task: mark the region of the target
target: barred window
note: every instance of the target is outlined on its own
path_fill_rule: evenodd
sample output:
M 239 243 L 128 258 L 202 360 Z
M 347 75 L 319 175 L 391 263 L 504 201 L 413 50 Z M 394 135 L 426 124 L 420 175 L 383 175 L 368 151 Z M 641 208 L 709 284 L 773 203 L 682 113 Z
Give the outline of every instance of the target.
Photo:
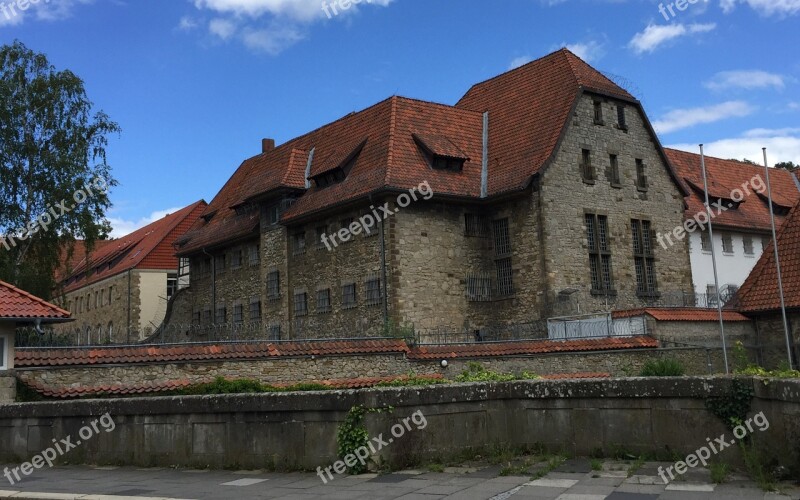
M 751 256 L 754 255 L 754 245 L 752 236 L 746 235 L 743 239 L 743 243 L 744 251 L 745 255 Z
M 250 299 L 249 310 L 249 320 L 256 323 L 261 321 L 261 301 L 258 297 L 254 297 Z
M 347 283 L 342 286 L 342 308 L 347 309 L 355 307 L 357 303 L 356 287 L 356 283 Z
M 509 218 L 504 218 L 493 221 L 493 230 L 495 253 L 496 257 L 502 257 L 510 255 L 512 250 L 511 246 L 509 228 Z
M 510 258 L 503 258 L 495 261 L 497 281 L 497 292 L 499 296 L 508 296 L 514 294 L 512 262 Z
M 610 181 L 612 185 L 617 186 L 621 185 L 621 180 L 619 167 L 618 156 L 614 154 L 609 155 L 610 169 Z
M 590 271 L 592 292 L 605 293 L 613 290 L 612 257 L 609 241 L 608 224 L 607 216 L 594 214 L 585 214 L 585 221 L 587 233 L 587 240 L 589 249 Z
M 492 280 L 490 275 L 486 273 L 471 273 L 467 275 L 466 282 L 466 295 L 469 301 L 477 302 L 486 301 L 490 301 L 492 297 Z
M 603 116 L 602 101 L 594 101 L 594 123 L 602 125 L 603 123 Z
M 380 304 L 382 298 L 381 283 L 380 278 L 374 276 L 370 276 L 365 281 L 365 301 L 367 305 L 373 305 Z
M 316 300 L 317 313 L 326 313 L 331 312 L 331 292 L 329 288 L 317 290 L 317 302 Z
M 237 248 L 231 252 L 231 269 L 234 270 L 240 269 L 242 266 L 242 250 Z
M 281 340 L 281 327 L 280 323 L 274 323 L 269 325 L 268 331 L 269 339 L 272 340 Z
M 226 307 L 223 302 L 216 305 L 216 311 L 215 322 L 218 324 L 223 324 L 227 322 L 227 312 Z
M 249 247 L 249 265 L 254 266 L 258 265 L 260 261 L 260 244 L 254 244 Z
M 306 250 L 306 237 L 305 232 L 297 232 L 293 234 L 292 242 L 293 240 L 293 255 L 305 254 Z
M 626 115 L 626 110 L 624 104 L 617 104 L 618 125 L 620 129 L 627 130 Z
M 595 179 L 594 166 L 593 168 L 591 157 L 591 151 L 587 149 L 582 149 L 581 162 L 580 166 L 582 177 L 585 182 L 593 183 Z
M 243 305 L 240 301 L 235 301 L 233 308 L 233 323 L 240 324 L 244 322 Z
M 734 248 L 732 235 L 729 233 L 722 233 L 722 240 L 723 252 L 729 254 L 734 254 Z
M 633 219 L 631 222 L 633 242 L 634 260 L 637 283 L 637 293 L 647 295 L 652 295 L 657 293 L 657 283 L 655 269 L 655 259 L 653 251 L 653 233 L 650 221 Z
M 709 233 L 705 232 L 701 232 L 701 250 L 704 251 L 710 252 L 712 248 Z
M 318 226 L 316 229 L 316 249 L 322 249 L 326 248 L 326 246 L 323 239 L 327 233 L 327 226 Z
M 637 184 L 637 188 L 641 191 L 646 191 L 648 188 L 648 180 L 645 174 L 645 163 L 640 159 L 636 159 Z
M 218 255 L 214 258 L 215 260 L 215 274 L 219 275 L 220 274 L 224 274 L 225 272 L 226 258 L 225 254 L 220 254 L 222 255 Z
M 295 316 L 303 316 L 307 315 L 308 311 L 308 306 L 307 293 L 303 291 L 301 292 L 299 291 L 294 293 L 294 308 Z
M 465 236 L 470 237 L 475 237 L 488 238 L 490 235 L 490 218 L 482 215 L 466 213 L 465 216 Z
M 204 320 L 205 324 L 210 324 L 212 321 L 212 311 L 210 307 L 206 307 L 203 312 Z
M 279 271 L 275 270 L 268 273 L 267 278 L 267 295 L 270 300 L 276 300 L 280 299 L 280 276 Z

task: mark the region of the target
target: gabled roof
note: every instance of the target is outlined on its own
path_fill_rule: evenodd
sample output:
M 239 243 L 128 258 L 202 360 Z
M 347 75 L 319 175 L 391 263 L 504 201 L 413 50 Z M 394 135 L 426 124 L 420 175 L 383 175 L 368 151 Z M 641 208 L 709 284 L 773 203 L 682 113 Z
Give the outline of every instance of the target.
M 89 256 L 84 255 L 65 279 L 66 283 L 64 291 L 68 293 L 131 269 L 158 269 L 169 270 L 178 268 L 178 261 L 172 244 L 177 237 L 186 232 L 206 208 L 206 201 L 200 200 L 172 214 L 166 216 L 126 236 L 99 244 Z
M 685 308 L 642 308 L 637 309 L 614 311 L 612 314 L 613 318 L 626 318 L 637 317 L 648 315 L 659 321 L 668 322 L 715 322 L 719 321 L 719 312 L 715 309 Z M 727 322 L 744 322 L 751 320 L 736 311 L 726 310 L 723 313 L 723 320 Z
M 710 199 L 713 204 L 719 198 L 730 199 L 733 191 L 745 185 L 751 185 L 751 180 L 758 176 L 765 187 L 764 168 L 759 166 L 732 160 L 727 160 L 705 156 Z M 704 204 L 705 199 L 700 155 L 667 148 L 665 150 L 682 183 L 688 188 L 689 195 L 686 199 L 687 208 L 684 215 L 686 219 L 692 218 L 697 214 L 705 211 Z M 766 196 L 758 195 L 751 186 L 750 195 L 744 194 L 744 200 L 736 210 L 728 210 L 714 217 L 713 222 L 716 226 L 747 230 L 766 231 L 771 230 L 770 213 Z M 800 190 L 788 171 L 780 169 L 770 169 L 770 180 L 774 203 L 790 209 L 800 198 Z M 781 224 L 784 216 L 776 216 L 776 223 Z
M 71 316 L 69 312 L 28 293 L 6 282 L 0 281 L 0 321 L 5 320 L 30 320 L 41 319 L 45 322 L 69 321 Z
M 780 301 L 773 243 L 768 246 L 737 294 L 739 310 L 745 313 L 751 312 L 774 311 L 780 309 Z M 777 235 L 777 242 L 782 274 L 785 302 L 787 308 L 800 308 L 800 202 L 797 203 L 786 218 Z

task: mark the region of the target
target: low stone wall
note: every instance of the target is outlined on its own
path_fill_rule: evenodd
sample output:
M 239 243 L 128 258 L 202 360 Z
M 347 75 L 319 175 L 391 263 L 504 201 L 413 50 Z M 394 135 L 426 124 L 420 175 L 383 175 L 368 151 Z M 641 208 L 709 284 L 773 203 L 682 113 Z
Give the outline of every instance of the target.
M 107 412 L 114 420 L 114 429 L 107 433 L 102 429 L 59 460 L 74 463 L 120 464 L 142 466 L 170 466 L 305 469 L 330 466 L 337 458 L 335 433 L 349 410 L 358 404 L 371 408 L 393 407 L 391 413 L 369 413 L 365 423 L 371 437 L 382 435 L 387 442 L 394 425 L 420 411 L 426 425 L 418 418 L 373 458 L 397 466 L 436 461 L 468 452 L 479 452 L 498 446 L 533 447 L 538 445 L 578 455 L 623 449 L 634 453 L 689 454 L 729 430 L 705 406 L 706 399 L 729 390 L 734 378 L 634 378 L 591 381 L 537 381 L 302 393 L 116 399 L 0 405 L 0 463 L 19 463 L 51 446 L 54 439 L 79 438 L 81 428 Z M 755 390 L 750 415 L 763 411 L 770 428 L 753 434 L 754 442 L 772 459 L 800 474 L 800 381 L 768 381 L 739 378 Z M 733 446 L 717 458 L 724 461 L 736 461 L 736 450 Z
M 54 365 L 39 367 L 17 367 L 19 379 L 30 385 L 55 389 L 73 387 L 89 387 L 101 384 L 124 384 L 132 386 L 158 382 L 174 381 L 205 382 L 220 376 L 231 379 L 252 379 L 267 383 L 279 384 L 344 379 L 401 376 L 411 374 L 441 374 L 448 378 L 454 378 L 464 370 L 468 362 L 477 361 L 496 372 L 519 373 L 525 371 L 542 374 L 583 373 L 587 372 L 608 373 L 614 376 L 636 376 L 648 360 L 666 357 L 677 359 L 685 366 L 687 375 L 705 375 L 725 372 L 721 349 L 707 348 L 664 348 L 658 349 L 633 349 L 613 351 L 579 352 L 450 359 L 447 369 L 442 367 L 440 359 L 408 359 L 405 354 L 363 354 L 344 356 L 319 356 L 281 357 L 273 359 L 235 359 L 199 360 L 180 362 L 145 362 L 91 365 Z
M 6 403 L 13 402 L 16 397 L 16 377 L 14 371 L 0 371 L 0 403 Z

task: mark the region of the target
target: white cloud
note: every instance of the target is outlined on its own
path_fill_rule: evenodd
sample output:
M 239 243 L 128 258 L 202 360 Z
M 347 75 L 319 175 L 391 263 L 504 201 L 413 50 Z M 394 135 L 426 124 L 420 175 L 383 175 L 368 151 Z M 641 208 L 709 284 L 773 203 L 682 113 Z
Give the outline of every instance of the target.
M 246 30 L 243 35 L 242 40 L 245 46 L 253 50 L 267 53 L 271 55 L 275 55 L 302 39 L 304 36 L 299 30 L 291 26 L 274 26 L 268 29 Z
M 723 158 L 749 159 L 759 162 L 763 160 L 762 147 L 768 148 L 769 161 L 772 165 L 779 162 L 790 161 L 800 164 L 800 129 L 794 128 L 792 129 L 756 129 L 745 132 L 741 137 L 721 139 L 705 145 L 705 151 L 708 155 Z M 667 147 L 675 149 L 693 152 L 697 152 L 697 144 L 675 144 Z
M 190 31 L 195 29 L 200 26 L 199 21 L 188 16 L 185 16 L 180 19 L 178 26 L 178 29 L 185 31 Z
M 214 18 L 209 23 L 209 32 L 213 35 L 223 40 L 227 40 L 236 33 L 236 24 L 231 20 L 220 18 Z
M 595 41 L 590 41 L 585 43 L 563 44 L 560 46 L 566 48 L 588 63 L 594 62 L 600 58 L 605 54 L 602 43 Z
M 742 117 L 747 116 L 754 112 L 755 108 L 746 102 L 740 101 L 729 101 L 717 105 L 702 107 L 683 109 L 677 109 L 669 112 L 660 119 L 654 122 L 653 125 L 657 132 L 665 134 L 697 125 L 711 123 L 734 117 Z
M 800 13 L 800 0 L 720 0 L 720 5 L 724 13 L 729 13 L 733 11 L 738 3 L 742 3 L 746 4 L 761 15 L 767 17 L 775 15 L 782 17 L 793 15 Z
M 0 2 L 0 26 L 7 25 L 16 25 L 21 24 L 31 16 L 39 21 L 44 21 L 53 22 L 67 19 L 73 16 L 76 6 L 91 4 L 95 0 L 40 0 L 36 3 L 31 1 L 26 3 L 26 7 L 24 10 L 19 8 L 19 2 L 12 2 L 10 1 Z
M 629 47 L 638 54 L 655 51 L 660 46 L 669 41 L 689 35 L 710 32 L 716 28 L 716 23 L 710 23 L 706 24 L 693 24 L 687 25 L 681 24 L 659 25 L 650 24 L 641 32 L 636 34 L 629 43 Z
M 177 207 L 153 212 L 148 216 L 135 220 L 125 220 L 125 219 L 109 217 L 108 219 L 112 227 L 111 238 L 119 238 L 129 234 L 136 230 L 165 217 L 180 210 L 185 207 Z
M 785 86 L 785 78 L 781 75 L 758 70 L 739 70 L 737 71 L 731 71 L 719 72 L 713 77 L 711 81 L 705 83 L 706 87 L 713 90 L 725 90 L 735 88 L 745 89 L 750 90 L 771 87 L 782 90 Z
M 534 59 L 530 56 L 521 56 L 512 60 L 510 64 L 508 70 L 512 70 L 522 66 L 532 61 Z

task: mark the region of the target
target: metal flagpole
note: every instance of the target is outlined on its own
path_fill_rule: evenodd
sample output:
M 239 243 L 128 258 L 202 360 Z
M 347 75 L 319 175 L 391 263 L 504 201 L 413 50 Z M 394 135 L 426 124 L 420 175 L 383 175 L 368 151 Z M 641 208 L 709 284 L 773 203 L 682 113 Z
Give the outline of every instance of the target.
M 791 340 L 786 311 L 779 255 L 774 211 L 773 206 L 769 170 L 767 156 L 767 148 L 762 148 L 764 156 L 765 171 L 771 221 L 772 232 L 774 252 L 778 282 L 779 293 L 780 297 L 782 316 L 786 339 L 788 360 L 790 369 L 793 366 Z
M 726 341 L 724 327 L 720 289 L 719 284 L 715 251 L 715 246 L 713 234 L 712 217 L 710 206 L 707 177 L 704 154 L 704 145 L 700 143 L 701 165 L 704 185 L 706 213 L 708 217 L 709 235 L 711 250 L 715 284 L 717 305 L 724 358 L 725 368 L 726 374 L 730 374 Z

